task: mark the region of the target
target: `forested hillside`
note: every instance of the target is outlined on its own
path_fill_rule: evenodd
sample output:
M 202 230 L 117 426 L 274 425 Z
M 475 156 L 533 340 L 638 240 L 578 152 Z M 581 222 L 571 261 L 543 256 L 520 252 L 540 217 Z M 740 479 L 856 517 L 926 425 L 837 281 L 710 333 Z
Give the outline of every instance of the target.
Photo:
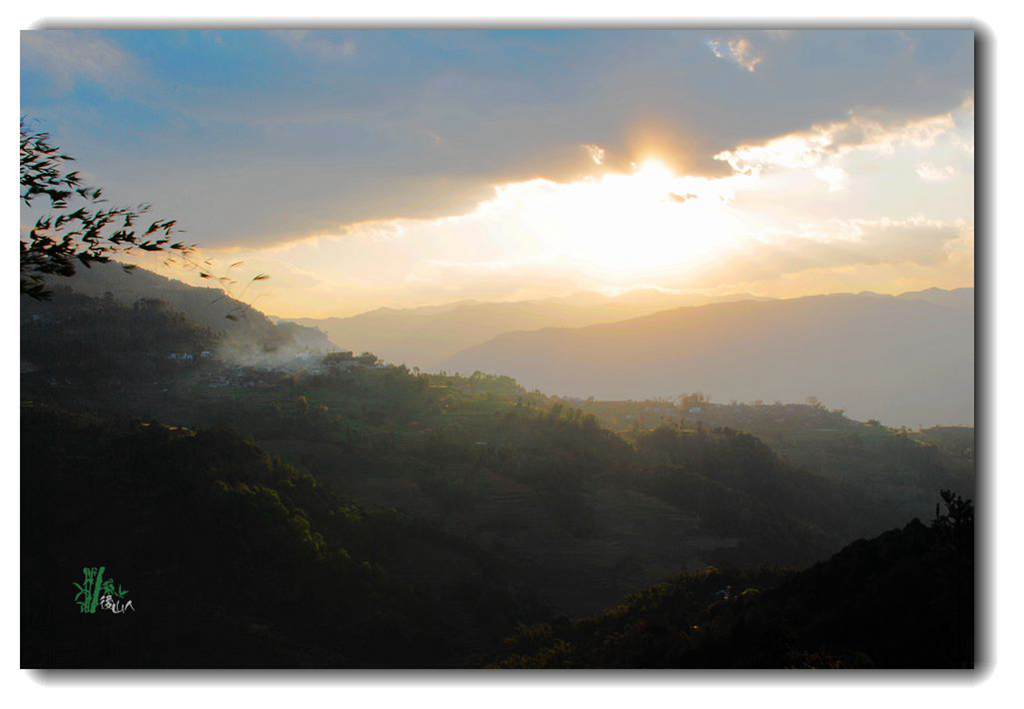
M 522 627 L 506 641 L 507 652 L 495 666 L 525 668 L 835 668 L 964 669 L 974 667 L 974 516 L 972 503 L 944 492 L 945 509 L 926 525 L 918 520 L 877 537 L 853 543 L 829 559 L 801 572 L 770 567 L 747 571 L 712 569 L 673 577 L 630 598 L 596 616 Z
M 181 314 L 192 323 L 217 335 L 218 345 L 225 355 L 243 363 L 253 364 L 280 365 L 308 352 L 323 353 L 336 349 L 322 331 L 292 323 L 275 323 L 249 302 L 235 298 L 220 287 L 197 288 L 141 268 L 126 271 L 117 263 L 97 263 L 88 268 L 80 268 L 72 278 L 51 279 L 52 299 L 60 300 L 72 293 L 97 299 L 109 305 L 113 303 L 132 308 L 140 301 L 160 301 L 165 308 Z M 22 315 L 45 321 L 53 312 L 48 303 L 26 300 L 22 304 Z M 246 288 L 244 284 L 236 289 L 240 294 Z
M 973 488 L 967 439 L 939 429 L 908 435 L 804 404 L 780 421 L 771 407 L 721 407 L 660 404 L 661 416 L 629 419 L 651 402 L 572 402 L 529 391 L 507 376 L 426 374 L 382 363 L 372 354 L 308 352 L 285 366 L 241 363 L 218 346 L 230 335 L 196 323 L 163 300 L 143 299 L 131 304 L 58 290 L 51 302 L 25 304 L 22 320 L 22 461 L 25 547 L 23 575 L 33 662 L 53 666 L 150 666 L 156 655 L 131 651 L 144 636 L 163 666 L 476 666 L 502 656 L 502 642 L 521 626 L 592 614 L 670 575 L 719 568 L 741 571 L 769 564 L 800 568 L 827 558 L 845 544 L 930 514 L 938 486 L 949 481 L 966 497 Z M 61 588 L 69 588 L 83 565 L 103 563 L 132 585 L 135 602 L 154 609 L 133 636 L 103 635 L 105 652 L 96 657 Z M 803 438 L 822 415 L 847 428 L 918 450 L 901 468 L 879 469 L 874 451 L 861 458 L 816 457 Z M 864 481 L 880 475 L 907 495 L 889 497 Z M 206 644 L 198 654 L 190 643 L 201 634 Z

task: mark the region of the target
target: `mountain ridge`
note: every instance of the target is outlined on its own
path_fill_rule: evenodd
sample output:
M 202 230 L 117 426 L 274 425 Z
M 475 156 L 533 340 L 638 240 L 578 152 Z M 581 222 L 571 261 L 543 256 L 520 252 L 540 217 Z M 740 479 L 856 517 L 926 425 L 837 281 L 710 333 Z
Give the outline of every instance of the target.
M 468 347 L 481 343 L 506 332 L 554 327 L 579 327 L 605 322 L 614 322 L 662 310 L 675 302 L 683 305 L 738 299 L 757 299 L 754 295 L 745 293 L 722 296 L 631 291 L 615 297 L 595 293 L 575 293 L 563 297 L 502 302 L 496 301 L 461 300 L 446 304 L 404 308 L 383 307 L 344 318 L 282 318 L 278 319 L 324 330 L 337 347 L 357 352 L 370 351 L 390 362 L 425 369 L 436 369 L 440 362 Z
M 874 418 L 907 425 L 973 422 L 973 289 L 937 292 L 925 291 L 889 296 L 857 294 L 834 294 L 770 301 L 741 301 L 671 309 L 614 323 L 503 334 L 442 361 L 441 368 L 465 374 L 479 371 L 511 375 L 525 386 L 564 396 L 628 399 L 674 396 L 685 391 L 704 391 L 719 399 L 799 401 L 811 396 L 850 410 L 856 418 Z
M 326 334 L 314 328 L 291 322 L 275 322 L 252 304 L 233 297 L 221 288 L 194 286 L 139 267 L 126 272 L 117 262 L 80 269 L 71 277 L 50 279 L 55 299 L 60 299 L 66 291 L 101 299 L 109 297 L 120 304 L 130 306 L 141 300 L 162 301 L 197 324 L 218 334 L 219 348 L 225 356 L 256 365 L 262 364 L 274 366 L 302 353 L 325 353 L 334 349 Z M 38 310 L 38 305 L 22 299 L 21 311 Z

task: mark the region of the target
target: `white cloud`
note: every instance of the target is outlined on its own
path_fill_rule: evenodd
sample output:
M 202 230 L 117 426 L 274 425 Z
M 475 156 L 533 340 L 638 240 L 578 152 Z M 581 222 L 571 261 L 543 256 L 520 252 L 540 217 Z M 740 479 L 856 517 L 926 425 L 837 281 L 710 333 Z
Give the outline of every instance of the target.
M 137 68 L 133 58 L 113 43 L 93 34 L 67 30 L 55 31 L 22 31 L 21 36 L 21 55 L 23 65 L 34 67 L 46 73 L 52 80 L 55 88 L 62 93 L 71 90 L 77 82 L 84 79 L 110 87 L 122 86 L 124 82 L 137 76 Z
M 975 242 L 974 235 L 974 225 L 965 219 L 957 220 L 956 224 L 959 234 L 957 238 L 945 242 L 944 249 L 950 262 L 963 262 L 973 267 L 974 259 Z
M 820 180 L 827 184 L 829 192 L 836 192 L 842 190 L 849 176 L 845 169 L 832 165 L 827 165 L 815 169 L 815 176 Z
M 771 167 L 818 170 L 855 151 L 868 151 L 883 155 L 891 155 L 898 146 L 908 145 L 919 148 L 931 147 L 939 137 L 956 127 L 951 113 L 915 119 L 898 124 L 888 124 L 853 114 L 848 120 L 815 126 L 806 131 L 791 133 L 768 141 L 759 145 L 743 145 L 731 151 L 724 151 L 714 156 L 716 160 L 727 162 L 736 172 L 744 174 L 758 174 Z M 833 179 L 838 173 L 830 170 L 823 173 Z
M 922 180 L 934 182 L 947 180 L 956 175 L 956 171 L 954 167 L 949 165 L 940 168 L 928 162 L 921 162 L 916 169 L 917 173 Z
M 606 156 L 606 151 L 598 145 L 590 144 L 581 145 L 587 152 L 596 165 L 602 165 Z
M 780 234 L 768 239 L 743 241 L 699 273 L 692 283 L 698 287 L 718 287 L 724 284 L 734 288 L 748 287 L 757 283 L 764 284 L 810 271 L 819 274 L 834 273 L 856 267 L 883 267 L 887 268 L 947 270 L 954 263 L 973 256 L 973 228 L 964 219 L 950 222 L 918 216 L 906 219 L 833 219 L 807 226 L 795 233 Z
M 954 143 L 965 152 L 973 156 L 974 152 L 974 134 L 975 130 L 974 111 L 974 97 L 972 92 L 963 102 L 956 114 L 957 122 L 961 130 Z
M 270 34 L 296 50 L 307 52 L 321 59 L 330 60 L 346 58 L 356 54 L 356 43 L 350 38 L 336 39 L 326 36 L 321 32 L 315 32 L 307 30 L 274 30 Z
M 758 64 L 764 60 L 746 37 L 741 37 L 725 41 L 716 39 L 709 40 L 707 44 L 715 56 L 721 59 L 725 59 L 733 62 L 750 72 L 754 72 Z

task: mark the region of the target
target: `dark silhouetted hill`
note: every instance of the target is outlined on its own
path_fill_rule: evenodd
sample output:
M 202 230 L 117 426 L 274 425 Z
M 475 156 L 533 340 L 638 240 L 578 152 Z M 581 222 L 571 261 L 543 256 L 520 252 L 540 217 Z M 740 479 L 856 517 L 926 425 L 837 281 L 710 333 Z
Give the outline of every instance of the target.
M 323 331 L 293 323 L 275 323 L 263 313 L 248 303 L 235 299 L 219 288 L 195 287 L 140 268 L 127 272 L 118 264 L 110 263 L 79 269 L 73 277 L 53 280 L 54 297 L 51 302 L 35 302 L 23 297 L 21 305 L 23 316 L 35 319 L 60 318 L 62 309 L 80 307 L 64 294 L 71 293 L 132 307 L 141 300 L 162 302 L 171 310 L 181 314 L 191 323 L 213 334 L 219 354 L 226 359 L 252 365 L 275 365 L 283 363 L 301 354 L 329 352 L 335 348 Z
M 854 542 L 829 559 L 801 572 L 770 567 L 747 571 L 712 569 L 675 576 L 593 617 L 527 626 L 506 641 L 510 652 L 494 664 L 510 668 L 831 668 L 967 669 L 974 666 L 974 514 L 971 502 L 943 493 L 947 511 L 928 525 L 916 520 L 872 539 Z

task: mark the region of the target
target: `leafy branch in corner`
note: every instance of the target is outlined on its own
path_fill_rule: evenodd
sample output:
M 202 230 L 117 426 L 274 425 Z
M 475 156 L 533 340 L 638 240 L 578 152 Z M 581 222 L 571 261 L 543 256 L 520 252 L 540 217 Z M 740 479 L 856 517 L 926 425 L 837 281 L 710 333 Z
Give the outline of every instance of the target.
M 51 296 L 46 276 L 71 277 L 79 265 L 89 268 L 94 263 L 108 263 L 114 254 L 130 254 L 136 252 L 170 252 L 176 254 L 187 268 L 197 269 L 202 278 L 213 278 L 208 269 L 209 261 L 199 263 L 193 259 L 197 246 L 176 239 L 176 220 L 170 219 L 147 222 L 142 219 L 151 209 L 148 203 L 134 207 L 108 206 L 101 189 L 84 185 L 78 171 L 68 169 L 74 159 L 52 144 L 48 133 L 33 130 L 22 117 L 20 131 L 20 201 L 29 208 L 41 200 L 48 209 L 20 241 L 21 293 L 43 301 Z M 121 264 L 126 271 L 134 269 L 133 265 Z

